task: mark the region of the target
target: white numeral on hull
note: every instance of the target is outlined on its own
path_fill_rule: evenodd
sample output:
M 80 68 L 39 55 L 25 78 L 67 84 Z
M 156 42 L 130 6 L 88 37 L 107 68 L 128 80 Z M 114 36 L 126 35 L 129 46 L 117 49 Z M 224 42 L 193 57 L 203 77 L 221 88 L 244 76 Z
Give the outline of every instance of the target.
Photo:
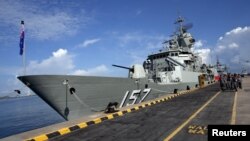
M 141 89 L 137 90 L 133 90 L 129 98 L 129 101 L 133 100 L 132 103 L 127 103 L 126 106 L 132 105 L 135 104 L 139 96 L 140 98 L 141 96 L 140 97 L 141 93 Z M 141 103 L 147 96 L 150 92 L 151 90 L 152 89 L 148 88 L 143 90 L 143 94 L 144 94 L 140 101 L 137 103 Z M 120 108 L 124 106 L 125 102 L 127 99 L 129 95 L 130 91 L 127 91 L 124 96 L 122 101 L 119 107 L 120 107 Z

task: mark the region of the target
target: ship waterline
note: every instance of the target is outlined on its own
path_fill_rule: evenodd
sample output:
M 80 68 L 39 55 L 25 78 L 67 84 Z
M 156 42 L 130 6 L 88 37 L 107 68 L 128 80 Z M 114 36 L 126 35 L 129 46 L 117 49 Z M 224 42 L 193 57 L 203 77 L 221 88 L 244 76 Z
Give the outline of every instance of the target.
M 63 75 L 29 75 L 27 76 L 19 76 L 18 78 L 32 90 L 42 99 L 63 117 L 67 120 L 71 120 L 96 113 L 104 110 L 110 102 L 118 102 L 120 107 L 138 103 L 152 99 L 154 99 L 166 94 L 173 93 L 174 89 L 182 90 L 187 88 L 187 86 L 192 87 L 198 84 L 198 77 L 194 82 L 180 83 L 171 84 L 165 85 L 161 85 L 151 82 L 146 79 L 133 79 L 129 78 L 107 77 L 85 76 Z M 72 95 L 72 90 L 69 88 L 74 88 L 74 92 Z M 68 85 L 63 84 L 67 80 Z

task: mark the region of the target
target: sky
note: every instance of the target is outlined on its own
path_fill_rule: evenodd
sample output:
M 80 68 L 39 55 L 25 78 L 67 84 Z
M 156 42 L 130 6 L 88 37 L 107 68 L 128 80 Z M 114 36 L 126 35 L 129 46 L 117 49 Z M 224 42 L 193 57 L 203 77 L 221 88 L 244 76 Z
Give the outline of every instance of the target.
M 37 74 L 56 74 L 79 75 L 89 75 L 123 77 L 127 77 L 128 71 L 121 69 L 112 67 L 113 64 L 128 66 L 135 64 L 140 64 L 146 59 L 148 55 L 163 48 L 162 42 L 168 39 L 175 32 L 176 28 L 174 22 L 178 16 L 184 17 L 187 23 L 192 23 L 193 27 L 189 31 L 197 41 L 193 49 L 200 54 L 204 63 L 211 64 L 215 64 L 217 56 L 222 64 L 227 64 L 232 72 L 240 72 L 244 67 L 250 71 L 249 59 L 250 46 L 250 20 L 249 16 L 250 10 L 250 0 L 153 0 L 76 0 L 72 1 L 60 0 L 44 0 L 40 1 L 30 0 L 0 0 L 0 55 L 1 59 L 0 64 L 0 96 L 9 95 L 15 95 L 14 90 L 23 88 L 23 85 L 18 81 L 16 77 L 24 74 L 23 56 L 19 56 L 20 24 L 21 19 L 25 22 L 25 53 L 26 75 Z

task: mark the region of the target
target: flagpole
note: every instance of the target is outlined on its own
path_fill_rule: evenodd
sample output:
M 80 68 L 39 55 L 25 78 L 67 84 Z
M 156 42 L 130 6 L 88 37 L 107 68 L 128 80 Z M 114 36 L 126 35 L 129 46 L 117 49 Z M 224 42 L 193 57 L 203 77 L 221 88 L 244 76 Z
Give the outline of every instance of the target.
M 23 70 L 24 68 L 23 72 L 24 70 L 23 75 L 26 75 L 26 46 L 24 41 L 23 55 Z
M 25 39 L 25 34 L 24 29 L 25 31 L 24 26 L 24 21 L 21 21 L 21 28 L 20 41 L 20 45 L 19 43 L 20 49 L 20 55 L 22 55 L 22 59 L 23 71 L 23 75 L 26 75 L 26 47 L 24 37 Z

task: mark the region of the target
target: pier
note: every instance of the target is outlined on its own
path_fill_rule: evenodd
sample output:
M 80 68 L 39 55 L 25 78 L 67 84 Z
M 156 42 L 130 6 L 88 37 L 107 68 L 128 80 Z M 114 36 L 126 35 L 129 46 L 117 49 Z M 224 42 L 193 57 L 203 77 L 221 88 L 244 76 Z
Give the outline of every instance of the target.
M 145 102 L 127 107 L 123 107 L 119 112 L 108 114 L 100 113 L 73 121 L 64 122 L 39 129 L 12 136 L 2 139 L 11 141 L 16 140 L 45 140 L 62 141 L 71 140 L 75 141 L 90 140 L 100 140 L 104 141 L 115 140 L 137 140 L 141 141 L 148 140 L 164 140 L 179 141 L 183 140 L 187 141 L 200 140 L 207 140 L 207 125 L 214 124 L 250 124 L 250 77 L 243 77 L 243 87 L 236 92 L 231 90 L 221 91 L 218 83 L 214 83 L 198 89 L 193 89 L 186 91 L 182 91 L 176 94 L 167 95 L 154 100 Z

